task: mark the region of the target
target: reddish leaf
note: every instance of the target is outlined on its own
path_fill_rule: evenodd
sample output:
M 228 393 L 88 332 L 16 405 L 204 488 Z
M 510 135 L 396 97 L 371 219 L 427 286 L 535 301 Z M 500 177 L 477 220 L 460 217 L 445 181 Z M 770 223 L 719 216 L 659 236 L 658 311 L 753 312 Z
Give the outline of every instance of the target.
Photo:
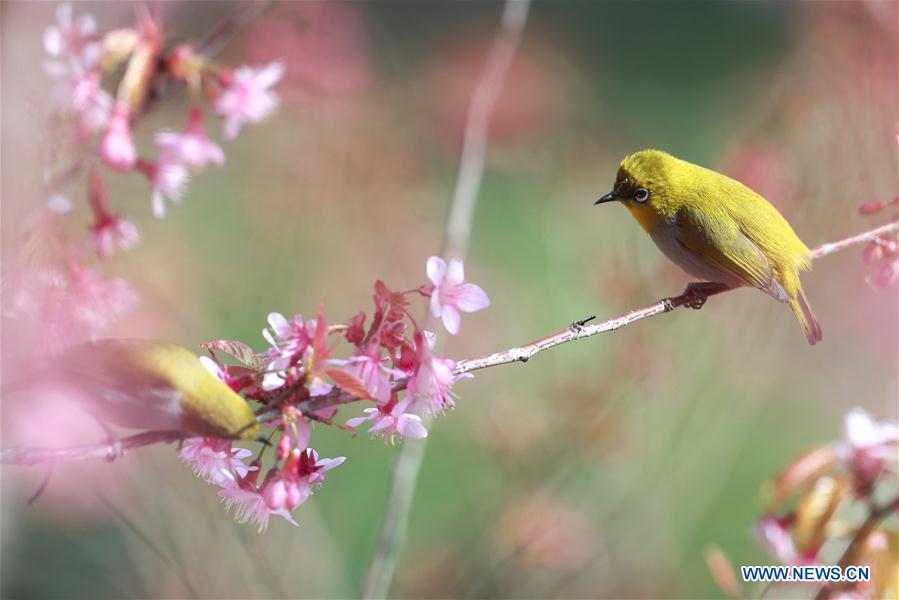
M 329 369 L 324 372 L 333 382 L 343 390 L 358 398 L 368 400 L 372 399 L 364 384 L 360 379 L 344 370 L 336 369 Z
M 354 344 L 359 344 L 364 339 L 365 331 L 364 327 L 365 315 L 364 311 L 361 311 L 351 319 L 350 319 L 348 327 L 345 334 L 347 341 Z
M 201 344 L 201 346 L 209 351 L 214 355 L 214 351 L 218 350 L 227 354 L 233 357 L 244 365 L 256 371 L 260 370 L 265 366 L 265 362 L 264 358 L 245 343 L 235 340 L 219 340 Z

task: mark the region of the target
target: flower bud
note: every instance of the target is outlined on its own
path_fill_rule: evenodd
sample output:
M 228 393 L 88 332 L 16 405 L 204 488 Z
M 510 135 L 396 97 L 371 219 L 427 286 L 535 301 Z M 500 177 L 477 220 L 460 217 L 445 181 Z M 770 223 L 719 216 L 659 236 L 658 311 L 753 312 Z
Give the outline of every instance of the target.
M 875 241 L 872 241 L 867 244 L 863 252 L 863 261 L 867 264 L 872 264 L 877 262 L 883 258 L 883 249 L 879 243 Z
M 137 159 L 137 151 L 132 138 L 130 128 L 130 109 L 126 103 L 118 102 L 116 106 L 106 132 L 100 144 L 100 156 L 107 165 L 119 171 L 130 171 L 134 166 Z
M 286 487 L 284 481 L 280 478 L 269 481 L 262 492 L 263 499 L 270 510 L 279 510 L 284 508 L 288 496 Z
M 859 206 L 859 213 L 863 215 L 870 215 L 875 214 L 884 208 L 884 203 L 879 201 L 870 201 L 866 202 Z
M 894 285 L 899 278 L 899 260 L 890 260 L 882 263 L 876 268 L 872 276 L 872 283 L 879 287 L 890 287 Z

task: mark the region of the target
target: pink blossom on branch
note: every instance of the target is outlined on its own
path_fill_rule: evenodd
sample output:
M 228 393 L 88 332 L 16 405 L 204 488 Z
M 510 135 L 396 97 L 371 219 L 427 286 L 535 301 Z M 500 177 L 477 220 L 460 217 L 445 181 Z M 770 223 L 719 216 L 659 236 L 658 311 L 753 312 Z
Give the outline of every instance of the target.
M 233 484 L 239 479 L 244 478 L 251 469 L 243 460 L 252 455 L 252 451 L 242 448 L 233 448 L 231 440 L 207 438 L 193 438 L 185 441 L 179 453 L 182 460 L 191 466 L 195 474 L 210 483 L 223 487 Z
M 444 326 L 449 333 L 456 334 L 460 328 L 460 316 L 459 311 L 474 312 L 488 307 L 490 303 L 489 298 L 482 288 L 472 283 L 465 283 L 463 261 L 456 259 L 451 259 L 448 266 L 442 258 L 433 256 L 428 259 L 426 266 L 427 276 L 433 285 L 433 289 L 423 289 L 430 292 L 431 299 L 430 304 L 431 312 L 434 317 L 442 318 Z
M 268 315 L 268 321 L 270 328 L 263 329 L 263 336 L 270 345 L 266 355 L 269 360 L 262 382 L 263 389 L 269 391 L 281 388 L 287 381 L 288 377 L 287 368 L 299 365 L 299 369 L 303 370 L 302 362 L 307 349 L 314 339 L 317 322 L 314 318 L 304 322 L 302 316 L 298 314 L 293 316 L 290 321 L 282 313 L 273 312 Z
M 278 105 L 278 96 L 270 89 L 282 78 L 285 68 L 284 62 L 274 62 L 261 67 L 242 66 L 229 73 L 220 74 L 220 79 L 224 80 L 224 88 L 220 93 L 214 104 L 216 113 L 225 120 L 224 134 L 226 139 L 231 140 L 235 139 L 245 123 L 262 121 L 270 115 Z
M 324 483 L 326 472 L 340 465 L 345 461 L 345 456 L 331 459 L 320 459 L 317 452 L 311 448 L 302 451 L 294 450 L 286 460 L 282 469 L 273 469 L 269 471 L 261 491 L 267 507 L 274 511 L 285 510 L 292 511 L 305 502 L 312 493 L 314 486 Z
M 192 110 L 187 128 L 181 133 L 169 131 L 160 131 L 155 136 L 155 142 L 161 153 L 165 155 L 174 161 L 183 163 L 195 171 L 200 171 L 206 168 L 210 163 L 220 166 L 225 164 L 225 156 L 220 146 L 209 139 L 205 125 L 203 112 L 198 106 Z
M 97 215 L 97 219 L 91 227 L 91 242 L 98 257 L 104 259 L 110 256 L 117 250 L 125 250 L 140 242 L 140 233 L 136 225 L 130 221 L 109 213 L 105 213 L 101 215 Z
M 90 230 L 92 244 L 98 257 L 104 259 L 111 255 L 117 249 L 125 250 L 137 243 L 140 237 L 139 231 L 134 224 L 111 213 L 108 208 L 108 193 L 104 182 L 96 169 L 91 171 L 89 198 L 95 220 Z
M 350 427 L 358 427 L 369 421 L 373 421 L 372 425 L 367 431 L 371 433 L 384 435 L 385 440 L 392 440 L 395 435 L 405 438 L 421 439 L 427 437 L 428 433 L 422 422 L 421 416 L 406 412 L 412 398 L 408 396 L 404 400 L 392 406 L 388 406 L 372 408 L 367 408 L 363 411 L 367 416 L 351 418 L 345 424 Z
M 130 122 L 130 109 L 127 103 L 121 101 L 116 103 L 108 128 L 101 141 L 100 148 L 100 156 L 108 166 L 119 171 L 129 171 L 134 167 L 137 160 L 137 151 L 131 135 Z
M 415 362 L 414 369 L 407 386 L 407 392 L 411 398 L 411 407 L 413 412 L 424 414 L 434 414 L 444 412 L 455 405 L 454 396 L 450 389 L 457 378 L 453 373 L 456 364 L 453 360 L 437 358 L 433 353 L 433 349 L 436 343 L 436 336 L 429 332 L 417 331 L 414 336 Z
M 274 510 L 269 508 L 264 497 L 252 482 L 247 479 L 229 487 L 223 487 L 217 495 L 225 502 L 226 510 L 234 510 L 234 519 L 241 523 L 251 522 L 256 525 L 259 532 L 263 532 L 267 529 L 271 515 L 280 516 L 296 527 L 298 524 L 286 508 Z
M 137 164 L 138 169 L 147 177 L 151 185 L 151 197 L 153 214 L 158 219 L 164 218 L 166 214 L 165 199 L 178 204 L 182 200 L 185 188 L 189 179 L 189 175 L 185 166 L 178 161 L 176 157 L 162 151 L 156 163 L 141 159 Z
M 756 527 L 756 532 L 759 538 L 763 543 L 770 554 L 783 564 L 795 564 L 798 560 L 798 555 L 789 528 L 784 525 L 783 521 L 771 515 L 766 515 L 759 520 Z
M 853 475 L 857 487 L 863 492 L 870 488 L 881 474 L 886 470 L 895 471 L 899 460 L 899 424 L 893 421 L 875 422 L 864 410 L 856 408 L 845 416 L 844 431 L 844 440 L 834 446 L 837 454 Z
M 102 50 L 98 40 L 96 19 L 91 15 L 83 15 L 73 20 L 73 8 L 71 3 L 65 3 L 58 6 L 55 15 L 57 24 L 46 27 L 43 36 L 43 42 L 46 52 L 54 58 L 85 68 L 92 68 L 98 63 Z

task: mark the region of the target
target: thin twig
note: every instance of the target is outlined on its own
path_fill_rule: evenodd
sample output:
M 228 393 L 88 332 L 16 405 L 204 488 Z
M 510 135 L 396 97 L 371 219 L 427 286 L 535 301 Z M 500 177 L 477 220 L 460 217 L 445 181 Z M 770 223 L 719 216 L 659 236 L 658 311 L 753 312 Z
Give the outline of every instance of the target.
M 466 255 L 484 169 L 487 146 L 488 126 L 497 100 L 518 47 L 529 10 L 529 0 L 506 0 L 499 30 L 495 37 L 482 73 L 476 85 L 468 108 L 458 175 L 456 180 L 442 253 L 445 259 L 462 258 Z M 389 590 L 407 526 L 412 501 L 426 446 L 426 439 L 406 441 L 395 463 L 391 491 L 386 509 L 380 537 L 371 560 L 362 593 L 362 598 L 384 598 Z M 433 318 L 429 315 L 425 327 L 433 327 Z
M 113 441 L 77 447 L 59 449 L 41 448 L 6 448 L 0 449 L 0 463 L 16 465 L 32 465 L 50 462 L 55 462 L 101 459 L 111 461 L 123 456 L 126 451 L 135 448 L 163 442 L 172 442 L 184 439 L 184 434 L 176 431 L 146 431 Z
M 857 555 L 859 550 L 880 523 L 891 514 L 899 511 L 899 495 L 892 500 L 880 506 L 872 504 L 867 518 L 852 538 L 837 564 L 843 570 L 858 559 Z M 814 600 L 826 600 L 836 588 L 828 584 L 824 584 L 816 595 Z

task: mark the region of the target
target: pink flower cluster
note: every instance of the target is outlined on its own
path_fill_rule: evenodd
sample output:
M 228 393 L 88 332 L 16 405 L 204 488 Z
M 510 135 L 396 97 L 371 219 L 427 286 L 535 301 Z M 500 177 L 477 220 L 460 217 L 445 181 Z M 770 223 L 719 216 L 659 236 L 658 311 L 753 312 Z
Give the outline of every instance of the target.
M 101 260 L 140 242 L 138 226 L 112 209 L 105 180 L 111 172 L 143 174 L 150 183 L 153 214 L 164 217 L 167 202 L 180 202 L 190 176 L 212 165 L 223 166 L 226 154 L 207 132 L 205 114 L 211 111 L 224 121 L 224 138 L 233 139 L 244 124 L 264 120 L 277 106 L 278 100 L 272 89 L 284 71 L 281 63 L 255 68 L 246 66 L 233 69 L 209 61 L 186 42 L 168 49 L 165 35 L 143 4 L 138 3 L 137 25 L 101 32 L 93 15 L 74 15 L 72 3 L 57 7 L 55 23 L 44 30 L 43 43 L 47 56 L 43 68 L 53 82 L 48 95 L 48 126 L 54 138 L 54 157 L 65 165 L 47 165 L 47 172 L 59 171 L 61 175 L 48 185 L 48 200 L 25 225 L 22 248 L 42 247 L 42 252 L 23 252 L 14 258 L 6 275 L 15 291 L 3 312 L 24 329 L 39 332 L 50 347 L 59 347 L 102 336 L 113 322 L 129 313 L 139 302 L 138 294 L 122 278 L 106 279 L 86 262 L 88 251 Z M 142 156 L 135 141 L 132 128 L 151 102 L 160 102 L 159 90 L 171 89 L 176 81 L 186 84 L 193 100 L 186 126 L 182 131 L 161 130 L 154 134 L 156 156 Z M 93 216 L 85 243 L 70 242 L 62 219 L 72 210 L 72 202 L 57 189 L 69 184 L 88 165 L 87 201 Z
M 773 486 L 774 500 L 770 509 L 757 523 L 756 532 L 770 554 L 781 563 L 798 565 L 821 564 L 820 550 L 830 538 L 831 522 L 844 507 L 856 500 L 868 507 L 875 501 L 877 483 L 890 475 L 895 476 L 899 462 L 899 425 L 893 421 L 877 422 L 861 409 L 854 409 L 845 416 L 844 440 L 808 451 L 792 462 L 780 475 Z M 797 496 L 796 502 L 788 502 Z M 789 507 L 785 512 L 781 506 Z
M 46 28 L 43 44 L 49 57 L 44 69 L 54 82 L 50 98 L 54 114 L 62 123 L 71 125 L 72 137 L 71 151 L 77 161 L 84 161 L 84 152 L 95 153 L 105 167 L 117 172 L 142 174 L 150 184 L 153 214 L 160 219 L 166 214 L 166 202 L 180 202 L 190 177 L 212 165 L 222 166 L 225 162 L 225 152 L 208 135 L 202 100 L 206 97 L 214 114 L 222 119 L 224 137 L 232 141 L 246 123 L 260 122 L 269 116 L 278 105 L 278 98 L 272 90 L 283 74 L 284 64 L 277 63 L 256 67 L 244 66 L 233 69 L 213 63 L 195 52 L 189 42 L 167 49 L 164 33 L 145 9 L 138 8 L 138 24 L 132 28 L 122 28 L 100 33 L 95 19 L 89 15 L 74 17 L 71 3 L 57 8 L 56 24 Z M 133 127 L 143 108 L 149 101 L 149 94 L 165 77 L 179 80 L 188 86 L 194 102 L 185 128 L 181 131 L 161 130 L 153 136 L 157 152 L 155 158 L 141 156 L 134 141 Z M 105 206 L 92 203 L 96 220 L 91 230 L 92 243 L 101 258 L 134 244 L 138 238 L 136 229 L 131 223 L 112 218 Z M 116 84 L 113 90 L 104 90 L 103 83 L 108 80 Z M 101 178 L 96 170 L 92 177 Z
M 870 284 L 879 287 L 892 287 L 899 279 L 899 236 L 892 234 L 876 238 L 867 244 L 863 251 L 863 259 L 866 264 L 871 265 L 872 270 L 867 279 Z M 864 215 L 874 215 L 891 206 L 899 206 L 899 197 L 890 200 L 866 202 L 859 207 L 859 212 Z
M 277 438 L 275 463 L 260 480 L 261 457 L 246 465 L 249 451 L 231 447 L 230 441 L 197 439 L 184 446 L 181 455 L 201 478 L 222 488 L 219 493 L 240 521 L 252 521 L 264 530 L 271 515 L 278 515 L 295 524 L 291 512 L 307 500 L 313 489 L 324 481 L 326 472 L 342 463 L 345 458 L 322 459 L 310 445 L 312 423 L 334 424 L 340 406 L 360 400 L 374 404 L 339 427 L 351 429 L 367 425 L 367 431 L 391 442 L 404 438 L 425 438 L 428 434 L 422 416 L 442 414 L 456 403 L 451 387 L 462 376 L 455 373 L 455 362 L 435 355 L 436 335 L 421 328 L 410 313 L 409 295 L 428 297 L 433 317 L 455 314 L 445 325 L 454 334 L 460 328 L 459 310 L 470 312 L 490 305 L 482 288 L 464 281 L 461 261 L 452 261 L 450 270 L 441 267 L 443 260 L 431 256 L 426 269 L 432 284 L 403 292 L 393 292 L 381 280 L 375 283 L 371 319 L 361 310 L 345 324 L 329 324 L 322 309 L 310 320 L 296 314 L 290 319 L 279 313 L 270 313 L 263 335 L 269 347 L 259 354 L 241 341 L 221 340 L 205 344 L 212 357 L 201 360 L 212 373 L 249 400 L 260 403 L 263 424 L 274 429 L 265 439 Z M 333 354 L 342 340 L 352 347 L 348 357 L 338 358 Z M 216 353 L 226 353 L 241 364 L 225 365 Z

